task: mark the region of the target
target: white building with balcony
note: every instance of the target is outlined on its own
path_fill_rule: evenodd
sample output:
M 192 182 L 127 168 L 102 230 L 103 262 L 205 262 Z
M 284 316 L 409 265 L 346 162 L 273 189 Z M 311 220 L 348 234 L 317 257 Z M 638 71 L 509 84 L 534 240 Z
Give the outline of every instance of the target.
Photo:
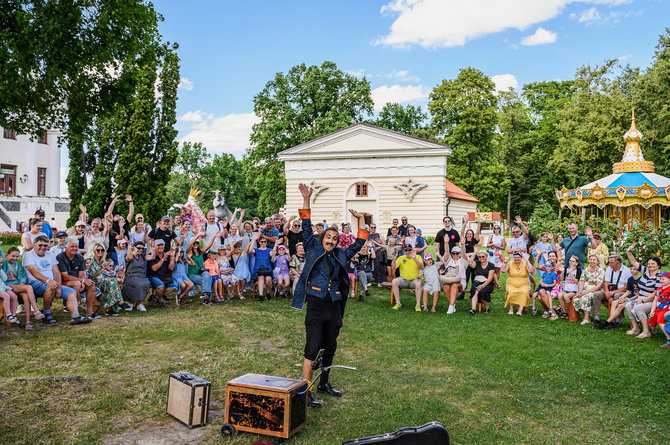
M 2 138 L 0 138 L 0 230 L 20 230 L 20 222 L 27 221 L 39 207 L 46 212 L 46 221 L 51 222 L 54 217 L 57 227 L 65 227 L 65 222 L 69 214 L 69 198 L 61 198 L 60 181 L 60 148 L 58 144 L 59 132 L 46 130 L 37 140 L 28 135 L 21 135 L 10 129 L 2 128 Z

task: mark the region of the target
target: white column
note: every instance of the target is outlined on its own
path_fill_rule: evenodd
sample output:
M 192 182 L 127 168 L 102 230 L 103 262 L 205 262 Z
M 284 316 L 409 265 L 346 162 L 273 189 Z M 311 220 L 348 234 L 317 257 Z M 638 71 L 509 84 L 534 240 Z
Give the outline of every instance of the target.
M 61 150 L 58 144 L 57 137 L 57 133 L 53 132 L 49 132 L 48 135 L 49 161 L 46 174 L 46 196 L 61 196 L 61 193 L 65 194 L 65 191 L 60 191 L 60 168 Z

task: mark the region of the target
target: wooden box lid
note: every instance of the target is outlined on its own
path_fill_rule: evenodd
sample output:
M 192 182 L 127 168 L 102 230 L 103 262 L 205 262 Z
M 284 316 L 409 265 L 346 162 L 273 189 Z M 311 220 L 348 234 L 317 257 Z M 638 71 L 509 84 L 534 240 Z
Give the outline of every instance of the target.
M 292 392 L 292 391 L 305 385 L 308 382 L 304 380 L 286 378 L 249 373 L 227 382 L 227 385 L 263 389 L 286 393 Z

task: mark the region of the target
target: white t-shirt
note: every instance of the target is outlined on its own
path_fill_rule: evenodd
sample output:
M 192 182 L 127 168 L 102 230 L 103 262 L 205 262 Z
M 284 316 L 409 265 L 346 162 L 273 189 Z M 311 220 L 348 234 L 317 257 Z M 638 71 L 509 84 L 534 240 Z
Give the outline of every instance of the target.
M 525 238 L 523 234 L 522 234 L 517 238 L 513 238 L 515 237 L 510 238 L 507 242 L 506 247 L 507 252 L 513 252 L 514 250 L 521 249 L 526 249 L 527 245 L 526 239 Z
M 604 281 L 609 283 L 616 289 L 625 288 L 627 284 L 628 280 L 632 275 L 629 268 L 622 264 L 619 271 L 615 271 L 609 266 L 606 268 Z
M 36 266 L 37 271 L 46 277 L 51 279 L 55 279 L 53 273 L 53 266 L 59 264 L 55 257 L 51 252 L 47 251 L 43 257 L 40 257 L 32 250 L 25 253 L 23 259 L 23 265 L 26 269 L 28 281 L 36 280 L 35 279 L 30 272 L 27 267 L 28 266 L 32 265 Z
M 207 246 L 212 239 L 215 235 L 217 233 L 221 231 L 223 227 L 217 222 L 211 224 L 207 222 L 206 232 L 205 236 L 203 240 L 203 246 Z M 212 246 L 210 249 L 211 250 L 219 251 L 218 250 L 221 244 L 220 237 L 216 237 Z

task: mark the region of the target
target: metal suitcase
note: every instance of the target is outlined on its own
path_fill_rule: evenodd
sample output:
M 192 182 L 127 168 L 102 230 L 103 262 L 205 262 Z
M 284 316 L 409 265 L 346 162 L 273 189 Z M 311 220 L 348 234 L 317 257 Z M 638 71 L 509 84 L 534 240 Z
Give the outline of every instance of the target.
M 209 408 L 209 404 L 211 383 L 188 372 L 170 373 L 169 380 L 166 412 L 184 424 L 189 428 L 206 425 Z

